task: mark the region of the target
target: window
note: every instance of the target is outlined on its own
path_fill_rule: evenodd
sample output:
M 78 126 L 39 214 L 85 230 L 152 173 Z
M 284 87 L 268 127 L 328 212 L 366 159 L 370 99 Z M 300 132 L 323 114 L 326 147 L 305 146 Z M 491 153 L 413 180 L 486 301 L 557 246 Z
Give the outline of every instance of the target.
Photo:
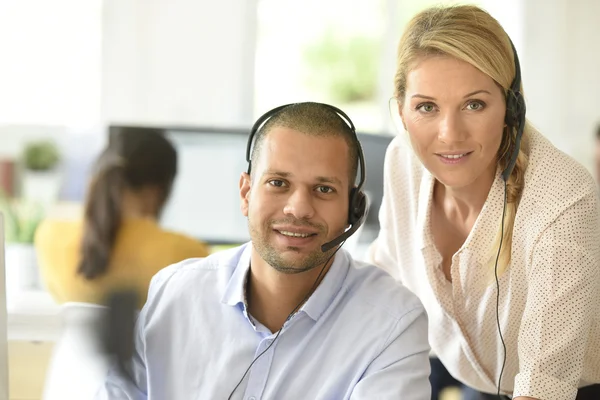
M 101 52 L 101 0 L 19 0 L 15 1 L 0 1 L 0 107 L 0 123 L 9 124 L 70 125 L 84 124 L 88 125 L 98 122 L 100 113 Z
M 307 0 L 300 2 L 288 0 L 260 0 L 258 4 L 258 24 L 255 87 L 255 118 L 276 106 L 290 102 L 313 100 L 334 104 L 347 112 L 361 132 L 396 134 L 396 129 L 391 121 L 388 102 L 393 94 L 393 81 L 396 47 L 404 26 L 412 16 L 422 9 L 436 4 L 455 3 L 449 0 L 382 0 L 360 1 L 336 0 Z M 484 6 L 496 4 L 496 0 L 473 0 L 468 3 Z
M 276 106 L 290 102 L 315 101 L 330 103 L 341 108 L 349 114 L 360 131 L 380 132 L 383 125 L 382 114 L 379 108 L 380 100 L 380 70 L 385 24 L 384 0 L 356 1 L 350 7 L 348 0 L 307 0 L 300 2 L 285 0 L 260 0 L 258 7 L 258 32 L 256 60 L 255 99 L 255 117 Z

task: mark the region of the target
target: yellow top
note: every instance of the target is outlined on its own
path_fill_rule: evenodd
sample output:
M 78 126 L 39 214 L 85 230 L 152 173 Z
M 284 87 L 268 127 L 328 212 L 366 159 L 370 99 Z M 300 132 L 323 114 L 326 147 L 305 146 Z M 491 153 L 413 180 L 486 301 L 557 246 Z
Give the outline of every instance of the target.
M 58 303 L 81 302 L 104 304 L 108 293 L 119 288 L 128 288 L 137 291 L 140 301 L 140 308 L 145 302 L 150 281 L 154 274 L 164 267 L 188 258 L 205 257 L 210 253 L 206 244 L 182 235 L 163 230 L 155 221 L 148 219 L 124 219 L 116 240 L 111 260 L 106 273 L 90 280 L 77 273 L 83 229 L 83 221 L 71 221 L 47 219 L 40 224 L 35 235 L 35 242 L 38 264 L 47 289 Z

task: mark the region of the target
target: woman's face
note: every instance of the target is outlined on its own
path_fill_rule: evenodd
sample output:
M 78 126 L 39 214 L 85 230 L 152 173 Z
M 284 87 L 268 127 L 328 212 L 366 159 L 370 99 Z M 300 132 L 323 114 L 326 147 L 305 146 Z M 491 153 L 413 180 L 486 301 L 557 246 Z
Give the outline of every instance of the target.
M 497 163 L 497 155 L 502 139 L 506 109 L 504 96 L 501 88 L 488 76 L 470 64 L 449 56 L 434 56 L 420 59 L 408 73 L 406 92 L 399 109 L 404 126 L 408 133 L 414 150 L 424 165 L 436 179 L 447 187 L 458 189 L 488 184 L 495 174 Z

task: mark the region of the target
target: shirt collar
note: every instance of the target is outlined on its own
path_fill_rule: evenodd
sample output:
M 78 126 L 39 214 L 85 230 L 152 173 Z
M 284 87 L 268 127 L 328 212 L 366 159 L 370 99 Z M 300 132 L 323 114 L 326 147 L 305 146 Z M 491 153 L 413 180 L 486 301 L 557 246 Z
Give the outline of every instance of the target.
M 419 190 L 419 198 L 417 204 L 418 209 L 417 212 L 417 220 L 416 224 L 418 233 L 417 242 L 421 250 L 432 245 L 433 245 L 433 239 L 429 225 L 431 205 L 434 184 L 435 180 L 428 170 L 423 167 L 423 178 Z
M 250 266 L 250 259 L 252 248 L 251 242 L 242 245 L 245 246 L 237 262 L 237 264 L 227 284 L 223 295 L 220 302 L 231 306 L 244 305 L 245 291 L 245 284 L 246 276 Z
M 334 261 L 320 284 L 300 310 L 304 312 L 315 321 L 324 313 L 343 286 L 351 264 L 351 259 L 348 253 L 343 249 L 339 249 L 334 257 Z
M 460 252 L 466 249 L 474 248 L 481 249 L 491 249 L 497 231 L 492 229 L 491 234 L 483 234 L 489 230 L 481 228 L 487 226 L 497 226 L 499 230 L 502 214 L 502 207 L 504 203 L 504 183 L 500 169 L 498 169 L 487 198 L 481 211 L 471 231 L 463 245 L 458 251 Z M 430 218 L 432 203 L 433 188 L 435 180 L 431 174 L 424 168 L 424 174 L 420 188 L 417 216 L 418 238 L 418 243 L 421 250 L 434 245 L 432 233 L 430 227 Z M 475 256 L 480 264 L 484 264 L 489 262 L 489 257 L 491 253 L 484 251 L 477 251 Z
M 491 252 L 494 240 L 500 229 L 504 203 L 504 181 L 501 175 L 500 169 L 498 169 L 490 190 L 483 207 L 473 227 L 462 248 L 473 249 L 479 249 L 474 255 L 480 265 L 484 265 L 490 262 Z M 492 229 L 487 228 L 492 226 Z
M 349 255 L 344 249 L 340 249 L 336 254 L 333 263 L 318 287 L 298 312 L 304 312 L 313 320 L 317 321 L 331 303 L 344 284 L 351 262 Z M 241 306 L 245 311 L 245 287 L 246 277 L 249 271 L 252 247 L 249 242 L 244 249 L 231 276 L 221 299 L 221 303 L 233 306 Z

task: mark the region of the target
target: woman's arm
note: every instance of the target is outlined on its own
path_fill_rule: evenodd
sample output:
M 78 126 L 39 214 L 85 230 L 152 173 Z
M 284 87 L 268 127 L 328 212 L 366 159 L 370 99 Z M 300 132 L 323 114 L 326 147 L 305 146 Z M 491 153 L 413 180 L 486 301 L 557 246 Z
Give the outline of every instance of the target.
M 528 292 L 518 340 L 519 372 L 516 377 L 514 395 L 516 399 L 539 398 L 546 400 L 562 400 L 575 399 L 578 385 L 583 372 L 583 365 L 593 319 L 598 317 L 600 310 L 600 208 L 597 194 L 591 193 L 567 209 L 557 220 L 544 231 L 535 246 L 528 272 Z

